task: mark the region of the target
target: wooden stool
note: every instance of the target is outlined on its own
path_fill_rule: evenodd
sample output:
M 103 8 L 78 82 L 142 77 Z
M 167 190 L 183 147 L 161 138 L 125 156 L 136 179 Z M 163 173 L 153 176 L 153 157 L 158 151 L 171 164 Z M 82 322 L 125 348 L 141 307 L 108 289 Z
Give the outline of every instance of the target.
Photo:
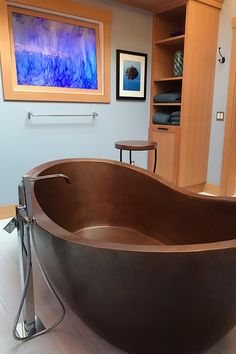
M 154 174 L 156 170 L 157 156 L 157 143 L 149 141 L 142 141 L 144 140 L 137 141 L 133 140 L 130 140 L 126 141 L 117 141 L 115 144 L 115 148 L 119 149 L 120 151 L 120 162 L 122 162 L 122 154 L 123 150 L 129 151 L 130 164 L 132 164 L 132 151 L 140 151 L 153 150 L 155 151 L 154 166 L 153 170 Z

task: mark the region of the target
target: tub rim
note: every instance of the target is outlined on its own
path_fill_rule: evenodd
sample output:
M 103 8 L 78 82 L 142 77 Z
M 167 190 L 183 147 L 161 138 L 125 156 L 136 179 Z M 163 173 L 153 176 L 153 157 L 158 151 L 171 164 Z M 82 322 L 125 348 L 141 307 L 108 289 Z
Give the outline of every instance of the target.
M 107 241 L 98 241 L 81 237 L 65 229 L 57 224 L 47 216 L 37 200 L 34 190 L 34 182 L 32 182 L 31 187 L 33 210 L 33 215 L 35 219 L 35 224 L 39 226 L 52 235 L 61 239 L 81 245 L 97 248 L 121 251 L 139 252 L 146 253 L 197 253 L 199 252 L 223 250 L 236 248 L 236 238 L 231 240 L 214 242 L 192 244 L 172 245 L 140 245 L 109 242 Z M 105 164 L 115 165 L 134 170 L 147 176 L 152 179 L 156 180 L 168 188 L 185 195 L 193 198 L 209 200 L 218 200 L 225 201 L 229 203 L 236 203 L 233 197 L 210 196 L 197 194 L 183 189 L 165 180 L 159 176 L 142 168 L 112 160 L 92 158 L 66 158 L 64 159 L 53 160 L 39 165 L 30 170 L 27 174 L 31 177 L 36 177 L 47 169 L 57 165 L 69 163 L 84 162 L 107 163 Z

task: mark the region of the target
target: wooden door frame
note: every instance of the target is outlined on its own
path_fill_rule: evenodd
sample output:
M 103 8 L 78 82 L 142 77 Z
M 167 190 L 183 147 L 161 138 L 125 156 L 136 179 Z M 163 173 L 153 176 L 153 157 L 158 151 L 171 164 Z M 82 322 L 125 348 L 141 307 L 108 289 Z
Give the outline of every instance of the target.
M 229 178 L 230 166 L 230 158 L 232 151 L 232 142 L 234 137 L 236 139 L 235 133 L 236 131 L 234 128 L 233 130 L 236 120 L 236 108 L 234 111 L 234 107 L 236 103 L 236 16 L 232 20 L 233 37 L 232 40 L 232 49 L 230 69 L 229 84 L 228 88 L 227 111 L 225 128 L 224 141 L 224 145 L 223 154 L 221 175 L 220 190 L 220 195 L 230 195 L 234 194 L 234 186 L 230 182 Z

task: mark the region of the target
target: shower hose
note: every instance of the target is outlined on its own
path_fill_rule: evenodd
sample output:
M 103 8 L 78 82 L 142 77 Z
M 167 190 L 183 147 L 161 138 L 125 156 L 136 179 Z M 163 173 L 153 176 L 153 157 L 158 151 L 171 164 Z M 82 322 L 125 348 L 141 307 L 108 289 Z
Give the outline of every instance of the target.
M 30 277 L 32 270 L 32 261 L 31 252 L 28 252 L 27 256 L 26 269 L 26 275 L 22 295 L 20 302 L 19 308 L 14 322 L 13 331 L 13 336 L 15 340 L 20 341 L 27 341 L 40 336 L 47 333 L 59 325 L 63 320 L 65 316 L 65 308 L 62 301 L 54 289 L 46 273 L 45 269 L 40 260 L 38 253 L 37 248 L 34 237 L 33 225 L 26 225 L 27 232 L 29 237 L 32 241 L 35 252 L 36 258 L 40 269 L 43 275 L 45 281 L 47 285 L 51 292 L 58 301 L 60 305 L 62 312 L 60 319 L 53 324 L 49 327 L 39 332 L 27 337 L 19 337 L 17 333 L 17 327 L 19 320 L 23 307 L 26 296 L 29 283 Z M 25 248 L 23 242 L 24 251 L 27 252 Z

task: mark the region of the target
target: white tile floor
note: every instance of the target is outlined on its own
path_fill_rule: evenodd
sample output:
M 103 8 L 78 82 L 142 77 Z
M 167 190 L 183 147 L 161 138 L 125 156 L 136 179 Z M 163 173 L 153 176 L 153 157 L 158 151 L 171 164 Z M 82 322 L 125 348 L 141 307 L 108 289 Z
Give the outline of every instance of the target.
M 43 336 L 22 344 L 15 341 L 12 336 L 12 326 L 19 302 L 20 294 L 18 264 L 17 236 L 15 231 L 10 235 L 2 230 L 8 220 L 0 220 L 0 320 L 0 354 L 122 354 L 126 354 L 120 350 L 113 347 L 100 338 L 77 317 L 73 313 L 69 308 L 66 308 L 66 316 L 64 322 L 55 330 L 50 333 Z M 58 318 L 58 308 L 54 298 L 52 298 L 47 289 L 37 268 L 34 267 L 35 271 L 34 275 L 36 295 L 37 311 L 40 317 L 47 326 Z M 236 326 L 220 343 L 206 353 L 202 354 L 236 354 Z
M 124 352 L 112 346 L 99 337 L 89 328 L 66 306 L 66 316 L 62 324 L 52 332 L 24 343 L 23 344 L 15 341 L 12 336 L 12 327 L 19 304 L 20 298 L 20 286 L 18 266 L 18 258 L 17 237 L 16 230 L 10 235 L 2 229 L 9 220 L 0 220 L 0 354 L 123 354 Z M 35 288 L 36 310 L 38 315 L 47 327 L 54 322 L 60 317 L 59 308 L 54 298 L 47 288 L 37 267 L 34 261 L 34 278 Z

